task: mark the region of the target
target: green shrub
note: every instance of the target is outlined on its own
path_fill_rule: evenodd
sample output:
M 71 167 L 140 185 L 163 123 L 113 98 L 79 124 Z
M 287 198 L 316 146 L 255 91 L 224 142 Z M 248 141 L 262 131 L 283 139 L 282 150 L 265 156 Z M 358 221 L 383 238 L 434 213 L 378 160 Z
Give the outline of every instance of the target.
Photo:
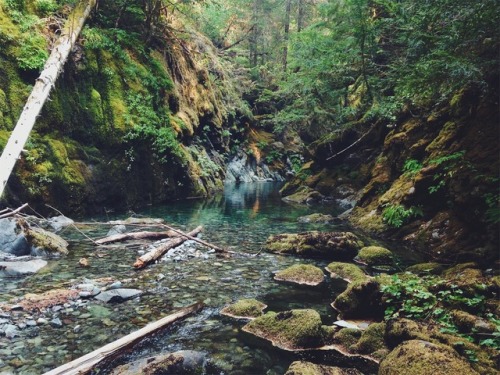
M 423 216 L 422 208 L 412 206 L 408 209 L 401 205 L 390 205 L 384 208 L 382 213 L 383 219 L 389 226 L 397 228 L 401 227 L 404 224 L 412 217 Z
M 58 8 L 58 4 L 53 0 L 36 0 L 35 5 L 37 10 L 41 15 L 46 16 L 50 14 L 55 12 Z
M 403 168 L 403 174 L 410 177 L 413 177 L 420 172 L 420 171 L 423 167 L 423 164 L 418 161 L 414 159 L 409 159 L 405 161 Z

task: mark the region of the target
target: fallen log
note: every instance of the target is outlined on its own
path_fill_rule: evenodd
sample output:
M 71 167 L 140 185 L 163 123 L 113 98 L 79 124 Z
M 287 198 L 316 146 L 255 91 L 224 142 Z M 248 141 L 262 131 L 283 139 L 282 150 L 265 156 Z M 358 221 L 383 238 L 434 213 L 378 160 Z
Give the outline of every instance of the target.
M 126 349 L 131 347 L 137 342 L 143 338 L 154 333 L 172 323 L 185 317 L 201 310 L 204 306 L 203 302 L 199 302 L 183 308 L 175 313 L 171 314 L 136 331 L 79 358 L 50 371 L 43 375 L 77 375 L 87 374 L 98 364 L 105 360 L 111 360 L 119 355 Z
M 137 232 L 121 233 L 109 236 L 95 241 L 95 245 L 102 245 L 117 242 L 129 240 L 136 240 L 147 239 L 158 240 L 171 237 L 178 237 L 181 235 L 173 231 L 154 232 L 148 231 L 140 231 L 142 232 Z
M 181 237 L 174 238 L 166 242 L 155 248 L 151 251 L 143 255 L 137 259 L 133 266 L 136 268 L 143 268 L 161 257 L 169 250 L 180 245 L 188 239 L 193 239 L 197 234 L 201 232 L 202 228 L 203 227 L 199 226 L 192 231 L 188 233 L 182 233 Z

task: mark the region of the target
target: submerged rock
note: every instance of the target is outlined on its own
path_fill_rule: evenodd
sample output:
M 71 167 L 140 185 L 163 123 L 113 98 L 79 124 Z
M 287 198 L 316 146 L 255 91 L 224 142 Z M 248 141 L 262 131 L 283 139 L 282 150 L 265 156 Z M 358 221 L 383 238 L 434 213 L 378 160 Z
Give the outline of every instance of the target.
M 169 374 L 190 375 L 205 374 L 207 369 L 208 363 L 206 355 L 200 352 L 189 350 L 185 350 L 177 352 L 145 358 L 117 367 L 109 375 L 125 375 L 148 374 L 154 375 Z
M 302 361 L 294 361 L 290 366 L 285 374 L 286 375 L 362 375 L 362 373 L 356 369 L 352 368 L 344 368 L 328 366 L 315 364 L 310 362 Z
M 276 313 L 277 312 L 269 312 L 253 320 L 243 327 L 243 331 L 247 332 L 270 341 L 276 346 L 285 349 L 290 350 L 306 348 L 316 348 L 322 346 L 327 332 L 326 328 L 322 326 L 320 315 L 316 311 L 309 309 L 293 310 Z
M 401 374 L 410 375 L 448 375 L 452 374 L 469 375 L 478 375 L 466 361 L 458 356 L 455 350 L 445 345 L 436 344 L 421 340 L 412 340 L 402 343 L 397 347 L 381 362 L 378 375 L 397 375 Z
M 362 248 L 359 252 L 355 259 L 357 262 L 371 266 L 384 265 L 389 265 L 393 263 L 393 255 L 391 251 L 385 248 L 378 246 L 368 246 Z
M 298 218 L 298 222 L 303 223 L 330 223 L 334 221 L 334 217 L 332 216 L 327 214 L 327 215 L 319 213 L 315 213 L 310 215 L 304 216 L 302 216 Z
M 287 268 L 287 269 L 278 272 L 274 277 L 275 280 L 289 282 L 298 284 L 303 285 L 316 286 L 320 284 L 324 281 L 324 274 L 322 270 L 312 265 L 302 264 L 298 264 Z
M 252 319 L 262 315 L 263 310 L 268 306 L 263 303 L 254 299 L 241 299 L 235 303 L 225 307 L 221 310 L 221 314 L 229 317 L 247 319 Z
M 47 261 L 40 259 L 31 259 L 33 260 L 21 261 L 16 261 L 0 262 L 0 276 L 9 277 L 13 277 L 24 276 L 36 273 L 41 269 L 47 265 Z
M 134 298 L 141 295 L 143 292 L 137 289 L 127 289 L 124 288 L 120 289 L 115 289 L 104 291 L 94 297 L 97 299 L 104 302 L 111 303 L 122 302 L 126 300 Z
M 319 232 L 314 231 L 295 234 L 282 234 L 271 236 L 266 240 L 265 249 L 270 252 L 281 254 L 296 255 L 306 257 L 316 257 L 325 259 L 340 260 L 351 260 L 357 255 L 358 251 L 362 246 L 362 243 L 357 236 L 350 232 Z

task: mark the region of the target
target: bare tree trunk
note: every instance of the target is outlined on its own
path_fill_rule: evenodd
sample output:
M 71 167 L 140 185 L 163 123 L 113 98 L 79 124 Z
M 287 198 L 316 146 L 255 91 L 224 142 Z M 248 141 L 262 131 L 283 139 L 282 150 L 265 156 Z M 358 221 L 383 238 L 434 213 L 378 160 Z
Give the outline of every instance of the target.
M 298 0 L 298 6 L 297 25 L 297 32 L 301 32 L 304 26 L 304 22 L 305 8 L 304 0 Z
M 43 375 L 67 375 L 88 374 L 96 365 L 105 360 L 109 360 L 115 358 L 137 342 L 143 338 L 152 334 L 176 321 L 192 314 L 202 309 L 204 305 L 201 301 L 183 308 L 177 312 L 167 316 L 155 322 L 151 323 L 139 330 L 131 333 L 101 348 L 46 373 Z
M 160 232 L 141 231 L 141 232 L 120 233 L 96 240 L 95 243 L 97 245 L 101 245 L 128 240 L 138 240 L 145 239 L 158 240 L 171 237 L 178 237 L 181 235 L 172 231 Z
M 95 7 L 97 0 L 82 0 L 71 13 L 59 38 L 56 42 L 51 54 L 47 60 L 43 70 L 36 82 L 16 125 L 0 158 L 0 198 L 2 195 L 5 187 L 16 162 L 22 151 L 38 116 L 68 57 L 84 24 L 92 9 Z

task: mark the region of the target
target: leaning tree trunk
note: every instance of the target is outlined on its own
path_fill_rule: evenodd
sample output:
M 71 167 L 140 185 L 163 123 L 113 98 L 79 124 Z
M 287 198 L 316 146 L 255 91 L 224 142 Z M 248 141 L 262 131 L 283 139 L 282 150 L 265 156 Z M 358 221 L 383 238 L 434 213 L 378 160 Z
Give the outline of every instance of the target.
M 66 61 L 91 10 L 95 7 L 97 0 L 81 0 L 71 13 L 60 36 L 56 42 L 52 51 L 45 64 L 44 68 L 36 82 L 16 125 L 0 158 L 0 198 L 2 195 L 5 187 L 16 162 L 20 155 L 33 127 L 37 117 L 40 112 Z

